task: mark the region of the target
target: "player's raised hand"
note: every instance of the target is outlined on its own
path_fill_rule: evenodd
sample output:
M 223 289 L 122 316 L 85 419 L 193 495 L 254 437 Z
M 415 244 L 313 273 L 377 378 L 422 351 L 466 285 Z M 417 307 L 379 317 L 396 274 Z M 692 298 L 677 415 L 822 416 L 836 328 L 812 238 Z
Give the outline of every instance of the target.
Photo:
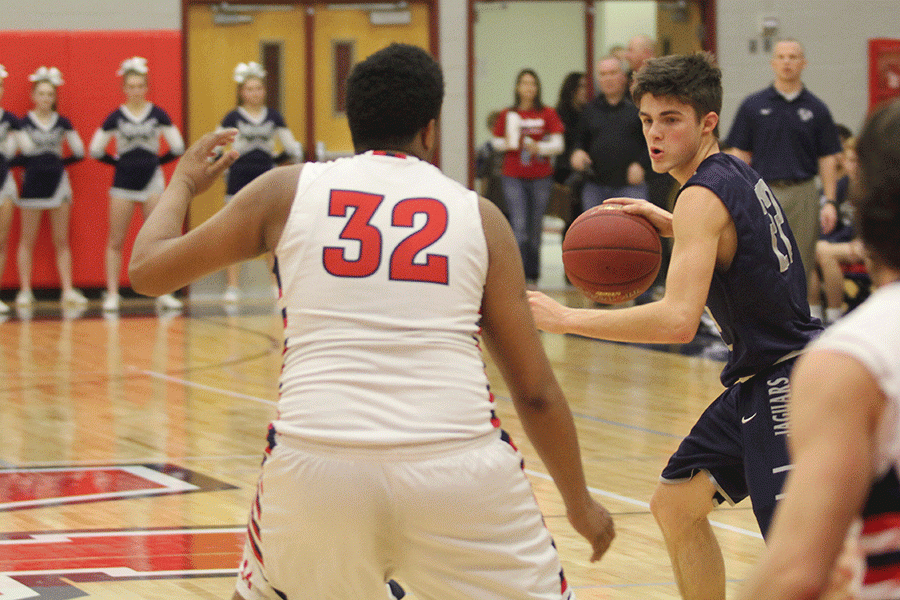
M 632 198 L 619 197 L 607 199 L 601 206 L 612 208 L 618 208 L 628 213 L 642 216 L 648 219 L 653 226 L 659 231 L 660 236 L 665 237 L 673 237 L 672 222 L 672 214 L 664 209 L 660 208 L 644 199 Z
M 199 194 L 207 190 L 239 156 L 238 152 L 232 149 L 220 154 L 219 149 L 232 143 L 237 133 L 237 129 L 227 129 L 219 132 L 207 133 L 189 147 L 179 161 L 172 178 L 173 182 L 180 181 L 189 188 L 192 196 Z

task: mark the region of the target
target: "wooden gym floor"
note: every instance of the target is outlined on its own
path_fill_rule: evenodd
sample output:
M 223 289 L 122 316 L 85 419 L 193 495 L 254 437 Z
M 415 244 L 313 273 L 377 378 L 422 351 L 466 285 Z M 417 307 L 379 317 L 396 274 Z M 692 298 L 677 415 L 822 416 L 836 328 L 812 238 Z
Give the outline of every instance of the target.
M 184 312 L 158 315 L 149 301 L 131 300 L 118 317 L 103 317 L 94 302 L 84 314 L 62 314 L 55 302 L 39 303 L 32 315 L 10 315 L 0 329 L 0 600 L 89 598 L 106 599 L 223 599 L 231 596 L 267 426 L 274 414 L 281 355 L 281 320 L 268 301 L 245 302 L 227 314 L 218 302 L 188 302 Z M 663 465 L 707 404 L 720 393 L 721 342 L 702 334 L 689 346 L 650 348 L 545 334 L 545 346 L 575 414 L 589 486 L 614 515 L 618 537 L 601 563 L 590 565 L 588 548 L 568 525 L 557 492 L 523 433 L 501 378 L 490 361 L 488 367 L 502 425 L 514 438 L 526 458 L 526 469 L 561 554 L 566 576 L 580 599 L 678 599 L 666 551 L 647 504 Z M 725 556 L 730 596 L 763 546 L 747 500 L 742 505 L 717 509 L 711 516 Z M 578 292 L 550 282 L 551 293 L 571 303 L 583 302 Z M 559 276 L 550 268 L 546 278 Z

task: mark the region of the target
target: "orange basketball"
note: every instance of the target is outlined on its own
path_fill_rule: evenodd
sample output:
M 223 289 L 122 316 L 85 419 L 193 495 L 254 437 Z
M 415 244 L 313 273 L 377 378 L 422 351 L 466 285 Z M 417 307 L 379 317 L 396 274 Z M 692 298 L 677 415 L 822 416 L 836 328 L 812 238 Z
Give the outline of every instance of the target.
M 581 214 L 569 227 L 562 244 L 562 259 L 565 272 L 571 283 L 577 287 L 589 298 L 602 304 L 615 304 L 633 299 L 648 289 L 656 278 L 661 265 L 661 241 L 657 231 L 646 218 L 624 212 L 618 205 L 599 205 Z

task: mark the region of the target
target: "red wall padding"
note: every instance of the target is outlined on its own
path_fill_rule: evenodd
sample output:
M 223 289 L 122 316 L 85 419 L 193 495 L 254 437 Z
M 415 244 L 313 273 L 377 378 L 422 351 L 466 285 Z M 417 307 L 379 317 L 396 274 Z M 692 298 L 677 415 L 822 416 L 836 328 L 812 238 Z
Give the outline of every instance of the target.
M 5 66 L 9 74 L 5 81 L 5 90 L 0 106 L 20 117 L 32 108 L 28 77 L 40 65 L 55 66 L 61 70 L 64 83 L 59 89 L 58 112 L 70 119 L 87 148 L 94 132 L 109 114 L 124 101 L 120 78 L 115 75 L 122 60 L 137 55 L 148 59 L 150 88 L 149 99 L 165 110 L 182 132 L 182 39 L 180 30 L 154 31 L 0 31 L 0 64 Z M 113 168 L 89 158 L 68 168 L 74 194 L 70 237 L 75 285 L 84 288 L 105 287 L 105 247 L 108 229 L 108 191 L 112 182 Z M 59 288 L 48 218 L 45 213 L 34 258 L 33 287 L 38 288 Z M 18 287 L 18 274 L 15 261 L 19 224 L 17 209 L 9 237 L 2 281 L 2 288 Z M 127 285 L 127 265 L 133 240 L 142 221 L 139 206 L 131 225 L 123 257 L 122 285 Z M 174 167 L 174 162 L 164 166 L 167 182 Z M 21 185 L 21 169 L 16 169 L 16 179 Z

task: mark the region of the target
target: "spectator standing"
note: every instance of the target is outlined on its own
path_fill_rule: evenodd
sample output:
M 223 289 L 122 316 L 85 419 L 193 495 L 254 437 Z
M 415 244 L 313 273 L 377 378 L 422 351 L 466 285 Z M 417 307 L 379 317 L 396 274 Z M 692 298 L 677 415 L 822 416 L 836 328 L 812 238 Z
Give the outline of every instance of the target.
M 636 72 L 650 59 L 656 57 L 656 41 L 647 34 L 637 34 L 630 39 L 624 52 L 628 65 L 628 98 L 631 99 L 631 86 Z M 655 205 L 665 210 L 672 210 L 671 201 L 674 197 L 676 182 L 670 174 L 649 169 L 646 173 L 647 199 Z M 671 240 L 664 238 L 662 244 L 661 266 L 656 280 L 652 288 L 638 299 L 639 302 L 657 297 L 662 293 L 671 253 Z
M 588 100 L 587 93 L 587 79 L 584 72 L 572 72 L 565 77 L 561 86 L 556 110 L 564 126 L 564 151 L 556 157 L 554 168 L 554 182 L 561 187 L 567 197 L 568 203 L 564 210 L 568 218 L 565 221 L 563 233 L 567 230 L 569 225 L 581 213 L 581 188 L 583 182 L 579 174 L 574 173 L 571 166 L 571 155 L 575 148 L 578 121 Z
M 84 143 L 67 118 L 57 113 L 58 88 L 64 83 L 61 72 L 55 67 L 42 66 L 29 76 L 32 86 L 32 100 L 35 107 L 22 118 L 22 131 L 29 141 L 29 147 L 24 154 L 25 169 L 21 196 L 16 203 L 20 209 L 21 232 L 17 254 L 20 288 L 15 301 L 17 306 L 30 307 L 35 300 L 31 285 L 33 254 L 43 212 L 48 210 L 56 258 L 56 264 L 61 286 L 61 303 L 68 305 L 84 306 L 88 302 L 81 292 L 73 287 L 71 250 L 69 239 L 69 231 L 73 194 L 66 167 L 83 159 L 85 155 Z M 68 145 L 68 155 L 63 147 Z
M 869 271 L 877 290 L 851 314 L 829 328 L 798 361 L 792 378 L 790 446 L 794 467 L 788 479 L 760 562 L 747 579 L 740 600 L 844 599 L 893 600 L 900 596 L 900 556 L 897 552 L 900 508 L 900 307 L 900 99 L 876 109 L 858 137 L 859 182 L 852 193 L 859 235 L 867 251 Z
M 742 159 L 761 175 L 783 206 L 786 218 L 795 236 L 810 287 L 809 277 L 815 266 L 815 245 L 821 233 L 830 233 L 838 220 L 835 206 L 838 156 L 841 148 L 834 122 L 827 106 L 804 86 L 801 76 L 807 63 L 802 45 L 794 39 L 784 39 L 775 44 L 770 62 L 775 76 L 772 85 L 747 97 L 738 109 L 727 140 L 730 153 Z M 823 196 L 819 192 L 815 179 L 819 175 Z
M 597 74 L 599 93 L 585 108 L 579 120 L 571 163 L 573 169 L 584 174 L 585 181 L 582 190 L 582 211 L 600 204 L 608 198 L 617 197 L 647 198 L 645 175 L 650 163 L 646 142 L 643 136 L 637 107 L 625 96 L 627 79 L 622 62 L 613 56 L 606 56 L 597 63 Z
M 125 103 L 111 113 L 93 136 L 89 147 L 92 157 L 115 166 L 113 184 L 109 194 L 109 230 L 105 253 L 106 263 L 106 293 L 102 305 L 103 311 L 118 312 L 120 303 L 119 284 L 125 239 L 135 208 L 140 205 L 145 219 L 165 187 L 164 175 L 160 165 L 175 159 L 184 152 L 184 143 L 180 133 L 166 112 L 148 100 L 148 67 L 146 58 L 135 56 L 123 61 L 117 73 L 122 79 L 122 89 L 126 99 Z M 169 293 L 156 299 L 159 308 L 176 310 L 182 308 L 182 302 Z M 160 137 L 164 138 L 169 150 L 160 156 Z M 107 147 L 115 139 L 115 155 L 108 154 Z
M 564 126 L 556 110 L 543 104 L 541 97 L 541 85 L 537 73 L 531 69 L 523 69 L 516 77 L 513 105 L 501 113 L 494 126 L 492 144 L 496 150 L 505 152 L 502 171 L 503 191 L 510 222 L 522 257 L 526 278 L 531 283 L 536 282 L 540 274 L 540 252 L 543 229 L 543 218 L 547 208 L 553 183 L 553 158 L 564 151 Z

